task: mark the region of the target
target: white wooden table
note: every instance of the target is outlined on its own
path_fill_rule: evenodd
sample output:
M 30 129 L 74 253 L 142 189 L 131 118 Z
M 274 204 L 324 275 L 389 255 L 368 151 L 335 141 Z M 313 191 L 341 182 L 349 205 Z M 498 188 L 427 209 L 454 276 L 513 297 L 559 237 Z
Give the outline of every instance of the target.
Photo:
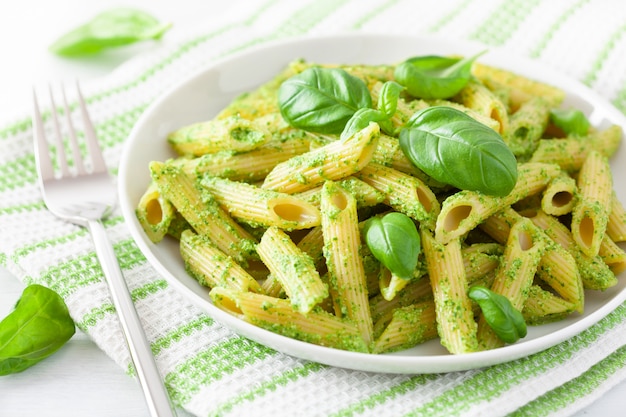
M 149 416 L 138 384 L 110 359 L 85 335 L 78 332 L 62 349 L 39 364 L 21 373 L 0 378 L 0 417 L 66 417 L 79 416 L 102 417 L 140 417 Z M 0 120 L 5 121 L 18 111 L 23 117 L 23 111 L 30 108 L 30 92 L 32 85 L 63 79 L 84 79 L 106 75 L 130 56 L 122 54 L 88 63 L 57 58 L 46 52 L 47 45 L 64 31 L 79 24 L 99 11 L 121 3 L 111 0 L 101 0 L 94 2 L 79 0 L 21 0 L 0 2 L 0 49 L 4 57 L 0 69 Z M 218 18 L 224 8 L 237 6 L 242 0 L 229 0 L 225 2 L 210 2 L 210 13 L 197 10 L 200 4 L 207 3 L 194 0 L 126 0 L 123 5 L 136 6 L 149 11 L 162 20 L 169 20 L 182 27 L 200 23 L 200 18 Z M 576 416 L 623 416 L 623 400 L 626 396 L 626 381 L 614 388 Z M 10 312 L 25 286 L 4 269 L 0 268 L 0 318 Z M 180 410 L 179 416 L 184 417 L 189 415 Z

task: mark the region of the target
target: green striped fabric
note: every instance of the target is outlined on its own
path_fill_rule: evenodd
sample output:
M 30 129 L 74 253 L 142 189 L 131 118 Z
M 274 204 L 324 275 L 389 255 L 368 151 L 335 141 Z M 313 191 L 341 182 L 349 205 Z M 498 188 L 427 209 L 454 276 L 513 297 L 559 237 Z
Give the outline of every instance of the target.
M 335 368 L 290 357 L 236 335 L 207 316 L 166 283 L 148 263 L 131 238 L 119 212 L 105 223 L 146 328 L 155 356 L 165 376 L 165 382 L 175 402 L 190 413 L 200 416 L 371 416 L 570 415 L 602 395 L 609 388 L 626 377 L 626 306 L 622 305 L 594 326 L 566 341 L 534 355 L 492 367 L 461 372 L 410 375 L 371 373 Z M 124 67 L 115 77 L 88 84 L 85 89 L 106 158 L 114 173 L 126 138 L 138 118 L 151 102 L 178 80 L 219 59 L 262 44 L 291 37 L 354 32 L 444 36 L 509 49 L 582 81 L 626 113 L 626 13 L 619 0 L 482 0 L 440 0 L 436 1 L 388 0 L 258 0 L 217 22 L 213 21 L 174 45 L 165 43 L 159 52 L 137 57 L 133 66 Z M 46 210 L 37 188 L 30 119 L 26 108 L 23 119 L 0 124 L 0 263 L 25 282 L 45 284 L 60 293 L 68 303 L 74 320 L 115 362 L 132 374 L 132 368 L 100 270 L 85 230 L 58 220 Z

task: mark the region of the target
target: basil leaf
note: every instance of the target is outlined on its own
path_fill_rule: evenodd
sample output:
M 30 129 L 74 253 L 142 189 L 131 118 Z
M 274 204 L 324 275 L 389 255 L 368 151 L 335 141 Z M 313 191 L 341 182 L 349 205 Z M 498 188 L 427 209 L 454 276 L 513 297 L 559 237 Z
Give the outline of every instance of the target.
M 513 343 L 527 335 L 527 327 L 522 314 L 519 310 L 515 309 L 508 298 L 481 286 L 473 286 L 468 293 L 469 298 L 477 302 L 482 311 L 485 320 L 499 338 L 505 342 L 509 343 Z
M 363 108 L 356 111 L 346 124 L 345 127 L 340 136 L 341 141 L 349 137 L 368 126 L 370 122 L 377 122 L 384 131 L 384 127 L 391 128 L 389 121 L 384 114 L 377 110 L 369 108 Z
M 31 285 L 26 287 L 12 312 L 0 322 L 0 376 L 20 372 L 39 362 L 53 353 L 72 337 L 75 332 L 75 327 L 63 299 L 55 292 L 41 285 Z
M 76 56 L 92 54 L 99 52 L 106 48 L 121 46 L 145 40 L 158 39 L 171 27 L 171 23 L 161 23 L 151 15 L 139 10 L 123 8 L 116 8 L 98 14 L 93 19 L 62 36 L 50 46 L 50 50 L 57 54 L 65 56 Z
M 583 112 L 577 109 L 552 109 L 550 112 L 550 119 L 552 123 L 561 129 L 567 134 L 571 134 L 581 136 L 587 135 L 590 125 L 588 120 Z
M 471 76 L 471 68 L 473 63 L 484 51 L 471 57 L 462 59 L 437 56 L 433 55 L 410 58 L 398 65 L 394 71 L 394 77 L 413 97 L 428 99 L 445 99 L 456 95 L 467 83 Z
M 506 195 L 514 188 L 517 178 L 517 162 L 515 157 L 498 133 L 462 112 L 446 106 L 434 106 L 419 111 L 411 117 L 399 135 L 400 147 L 409 160 L 429 176 L 438 181 L 461 189 L 479 191 L 485 194 L 500 196 Z
M 279 88 L 278 95 L 279 108 L 283 117 L 291 126 L 309 131 L 328 134 L 341 133 L 348 121 L 358 109 L 372 107 L 371 95 L 365 83 L 360 79 L 339 68 L 326 68 L 312 67 L 284 81 Z
M 366 243 L 372 254 L 388 269 L 395 275 L 404 279 L 411 279 L 416 268 L 421 247 L 420 237 L 414 222 L 406 215 L 397 212 L 393 212 L 380 217 L 371 217 L 364 226 L 364 234 Z
M 380 92 L 377 106 L 379 111 L 388 118 L 391 118 L 395 114 L 400 93 L 404 90 L 404 87 L 398 83 L 393 81 L 388 81 L 383 84 Z

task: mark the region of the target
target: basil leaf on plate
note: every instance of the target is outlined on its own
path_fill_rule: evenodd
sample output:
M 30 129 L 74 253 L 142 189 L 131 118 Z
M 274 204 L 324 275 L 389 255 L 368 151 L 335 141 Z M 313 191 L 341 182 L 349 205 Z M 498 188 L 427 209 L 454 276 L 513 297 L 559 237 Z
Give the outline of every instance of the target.
M 75 334 L 75 325 L 62 298 L 55 292 L 43 286 L 34 284 L 26 287 L 12 312 L 0 322 L 0 375 L 6 375 L 23 371 L 49 356 L 66 343 Z
M 577 109 L 552 109 L 550 112 L 550 119 L 554 125 L 560 128 L 564 133 L 580 136 L 586 136 L 589 130 L 590 123 L 583 112 Z
M 469 298 L 477 302 L 482 311 L 485 320 L 499 338 L 505 342 L 509 343 L 513 343 L 527 335 L 527 327 L 523 315 L 519 310 L 515 309 L 508 298 L 481 286 L 472 286 L 468 293 Z
M 93 54 L 101 51 L 106 48 L 126 45 L 141 41 L 159 39 L 171 27 L 171 23 L 162 23 L 149 14 L 140 10 L 121 8 L 117 8 L 101 12 L 88 22 L 63 35 L 50 46 L 50 50 L 57 54 L 65 56 L 77 56 Z
M 495 196 L 506 196 L 515 186 L 517 178 L 517 162 L 515 157 L 498 133 L 462 112 L 446 106 L 434 106 L 419 111 L 411 117 L 399 135 L 401 149 L 410 161 L 435 180 L 466 190 L 472 190 Z
M 394 71 L 394 78 L 407 89 L 408 93 L 417 98 L 430 99 L 445 99 L 456 95 L 467 83 L 471 76 L 471 68 L 473 63 L 484 51 L 471 57 L 462 59 L 445 57 L 433 55 L 410 58 L 398 65 Z
M 328 68 L 312 67 L 285 80 L 279 88 L 278 95 L 279 108 L 283 117 L 291 126 L 309 131 L 328 134 L 341 133 L 349 119 L 361 108 L 372 108 L 371 96 L 365 83 L 360 79 L 339 68 Z
M 418 261 L 418 256 L 421 251 L 421 244 L 420 237 L 414 222 L 407 216 L 398 212 L 392 212 L 380 217 L 371 217 L 364 226 L 364 233 L 366 244 L 375 258 L 395 275 L 407 280 L 412 278 Z

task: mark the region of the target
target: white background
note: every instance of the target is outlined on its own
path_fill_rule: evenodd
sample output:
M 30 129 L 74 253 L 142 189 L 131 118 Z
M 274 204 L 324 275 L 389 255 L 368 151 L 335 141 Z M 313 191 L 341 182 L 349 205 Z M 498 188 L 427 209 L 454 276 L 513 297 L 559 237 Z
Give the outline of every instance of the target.
M 87 59 L 75 59 L 59 58 L 48 52 L 47 47 L 57 37 L 94 16 L 98 11 L 117 6 L 135 6 L 150 12 L 163 21 L 171 21 L 175 26 L 167 33 L 165 41 L 174 41 L 192 27 L 197 27 L 209 19 L 219 19 L 222 13 L 230 12 L 234 7 L 246 7 L 246 0 L 211 1 L 183 0 L 128 0 L 124 2 L 108 0 L 89 1 L 81 0 L 2 0 L 0 6 L 0 123 L 5 126 L 8 122 L 28 116 L 31 106 L 31 93 L 33 86 L 44 86 L 50 82 L 95 78 L 107 75 L 124 62 L 136 55 L 159 47 L 159 43 L 150 43 L 124 48 Z M 83 334 L 79 332 L 58 352 L 36 366 L 18 374 L 0 377 L 0 417 L 56 417 L 89 416 L 142 417 L 148 415 L 139 386 Z M 623 416 L 623 399 L 626 395 L 626 383 L 621 383 L 576 416 Z M 24 287 L 15 277 L 0 267 L 0 318 L 9 313 Z M 188 415 L 180 410 L 181 417 Z

